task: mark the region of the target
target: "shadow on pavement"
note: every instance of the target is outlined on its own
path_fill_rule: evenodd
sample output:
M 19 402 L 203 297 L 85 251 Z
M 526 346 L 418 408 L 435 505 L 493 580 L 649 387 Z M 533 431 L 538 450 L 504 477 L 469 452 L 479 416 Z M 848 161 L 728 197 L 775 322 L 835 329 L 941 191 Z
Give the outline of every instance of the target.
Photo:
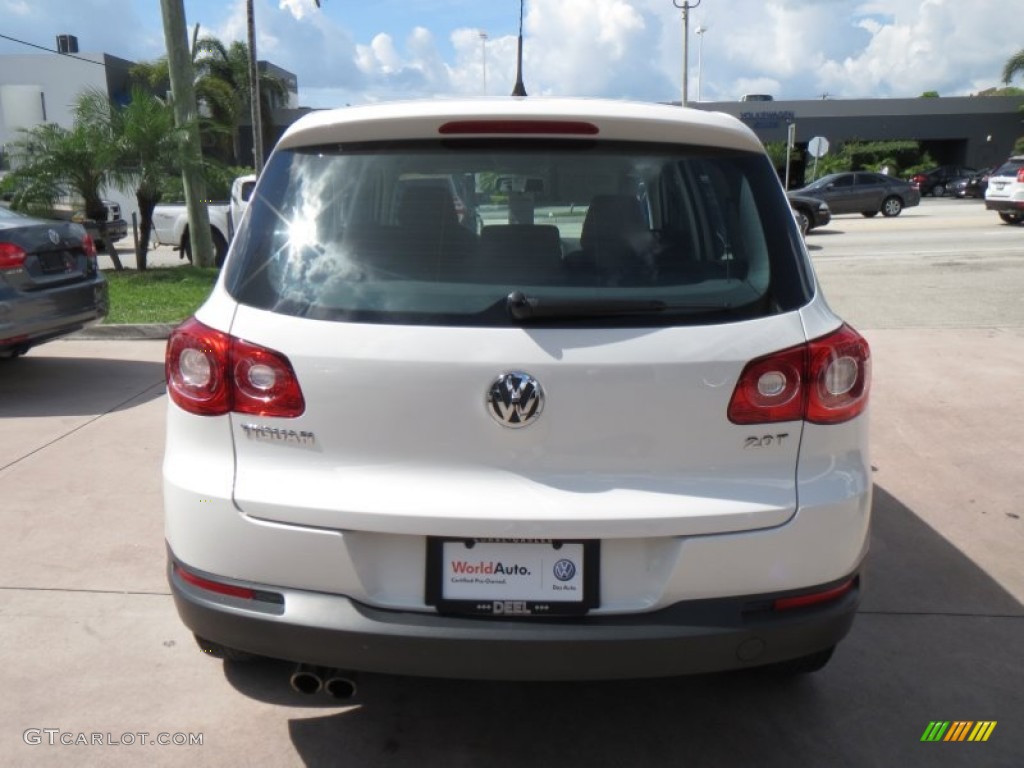
M 0 361 L 0 417 L 76 416 L 97 414 L 120 410 L 150 401 L 165 394 L 163 363 L 121 359 L 32 356 L 37 350 L 32 350 L 26 357 Z
M 1024 609 L 1010 594 L 882 488 L 876 488 L 872 550 L 867 563 L 865 598 L 853 630 L 822 673 L 788 681 L 765 673 L 745 672 L 672 679 L 593 683 L 492 683 L 360 675 L 358 696 L 344 711 L 289 720 L 290 737 L 305 765 L 472 766 L 787 766 L 1017 766 L 1024 749 L 1024 671 L 1020 651 L 1024 628 Z M 303 697 L 288 690 L 289 664 L 267 662 L 246 667 L 226 665 L 227 680 L 244 695 L 276 704 L 316 708 L 345 705 L 321 695 Z M 996 720 L 998 724 L 987 743 L 921 743 L 920 738 L 931 720 Z

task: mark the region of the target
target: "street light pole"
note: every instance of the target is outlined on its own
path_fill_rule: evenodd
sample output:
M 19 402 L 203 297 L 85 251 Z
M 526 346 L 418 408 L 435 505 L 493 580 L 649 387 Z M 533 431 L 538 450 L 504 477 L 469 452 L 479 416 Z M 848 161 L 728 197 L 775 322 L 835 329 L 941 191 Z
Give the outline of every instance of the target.
M 487 58 L 486 54 L 487 48 L 488 33 L 481 29 L 478 33 L 481 42 L 482 54 L 483 80 L 483 94 L 486 95 L 487 91 Z
M 703 55 L 704 35 L 709 28 L 699 25 L 698 26 L 694 33 L 699 36 L 698 61 L 698 102 L 702 102 L 702 82 L 703 60 Z
M 527 95 L 523 81 L 522 74 L 523 55 L 522 57 L 523 41 L 522 31 L 523 23 L 523 14 L 524 0 L 520 0 L 520 12 L 518 41 L 517 58 L 517 66 L 516 81 L 512 93 L 513 96 L 522 97 L 526 97 Z
M 249 96 L 253 138 L 253 156 L 254 166 L 257 176 L 262 170 L 264 157 L 263 148 L 259 82 L 256 47 L 255 30 L 255 24 L 253 0 L 247 0 L 246 10 L 247 17 L 248 52 L 249 56 L 248 66 L 250 91 Z
M 682 97 L 681 106 L 685 107 L 688 102 L 688 15 L 689 11 L 697 8 L 700 4 L 701 0 L 692 4 L 684 1 L 681 5 L 677 0 L 673 0 L 673 5 L 681 10 L 682 14 L 683 38 L 682 69 Z

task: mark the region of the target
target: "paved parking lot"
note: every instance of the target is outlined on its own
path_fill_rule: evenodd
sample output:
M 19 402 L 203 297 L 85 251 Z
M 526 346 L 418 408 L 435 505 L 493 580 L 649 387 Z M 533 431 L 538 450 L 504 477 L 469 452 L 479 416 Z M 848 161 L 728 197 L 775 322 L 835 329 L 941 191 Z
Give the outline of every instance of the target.
M 1004 227 L 972 201 L 928 200 L 895 220 L 841 217 L 808 241 L 820 278 L 834 304 L 873 344 L 875 372 L 872 412 L 876 499 L 865 599 L 851 635 L 824 672 L 785 684 L 762 675 L 734 674 L 670 680 L 578 684 L 495 684 L 362 675 L 358 697 L 348 705 L 290 692 L 284 664 L 226 665 L 201 655 L 177 618 L 165 584 L 159 473 L 163 438 L 162 342 L 68 340 L 45 345 L 0 371 L 0 765 L 84 765 L 609 766 L 1018 766 L 1024 754 L 1024 519 L 1020 463 L 1024 413 L 1018 404 L 1024 378 L 1024 227 Z M 934 720 L 998 721 L 987 743 L 921 743 L 922 732 Z M 199 733 L 203 744 L 143 744 L 187 740 Z

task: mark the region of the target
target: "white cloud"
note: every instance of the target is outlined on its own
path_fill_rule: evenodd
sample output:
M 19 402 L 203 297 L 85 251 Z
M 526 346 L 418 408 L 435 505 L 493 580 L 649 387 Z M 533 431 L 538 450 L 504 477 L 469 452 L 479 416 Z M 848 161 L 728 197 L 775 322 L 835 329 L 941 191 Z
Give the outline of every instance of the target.
M 1021 0 L 704 0 L 690 15 L 690 96 L 696 97 L 698 38 L 693 31 L 703 24 L 703 99 L 734 99 L 746 92 L 770 92 L 778 98 L 814 98 L 826 91 L 835 98 L 913 96 L 930 89 L 947 96 L 963 95 L 997 85 L 1004 61 L 1024 46 L 1024 15 Z M 459 0 L 414 0 L 360 5 L 330 0 L 318 12 L 312 0 L 256 0 L 257 54 L 299 75 L 300 103 L 316 106 L 398 98 L 480 94 L 483 90 L 483 58 L 477 26 L 487 24 L 493 33 L 487 42 L 487 92 L 493 95 L 510 93 L 515 75 L 517 4 L 507 0 L 507 14 L 492 4 Z M 668 0 L 526 0 L 524 82 L 530 95 L 593 95 L 651 100 L 679 99 L 681 71 L 681 12 Z M 83 51 L 102 51 L 133 60 L 153 59 L 163 54 L 163 38 L 158 19 L 138 17 L 135 3 L 123 0 L 0 0 L 5 35 L 52 46 L 55 32 L 77 34 Z M 190 25 L 200 20 L 203 30 L 227 42 L 246 39 L 245 0 L 217 3 L 189 0 Z M 0 41 L 0 52 L 27 52 L 15 43 Z M 109 24 L 112 12 L 120 23 Z
M 279 8 L 283 10 L 288 10 L 296 20 L 302 20 L 313 5 L 312 0 L 280 0 L 279 4 Z

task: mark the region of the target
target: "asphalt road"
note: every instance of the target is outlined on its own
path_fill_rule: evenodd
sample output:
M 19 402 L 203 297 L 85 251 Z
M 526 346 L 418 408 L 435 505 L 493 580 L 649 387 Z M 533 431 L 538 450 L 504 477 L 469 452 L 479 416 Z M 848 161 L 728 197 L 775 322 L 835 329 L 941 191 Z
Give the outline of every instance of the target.
M 163 438 L 162 342 L 65 340 L 47 345 L 0 369 L 0 716 L 0 765 L 532 766 L 1020 766 L 1024 755 L 1024 529 L 1020 461 L 1024 414 L 1018 402 L 1024 383 L 1024 227 L 1006 227 L 974 201 L 928 200 L 896 219 L 842 217 L 807 241 L 830 302 L 868 337 L 875 355 L 872 421 L 876 493 L 865 599 L 853 630 L 826 669 L 810 678 L 783 684 L 761 675 L 736 674 L 665 680 L 576 684 L 495 684 L 361 675 L 359 696 L 348 705 L 289 691 L 286 664 L 227 665 L 201 655 L 176 616 L 165 584 L 159 473 Z M 986 743 L 921 743 L 921 735 L 933 720 L 997 721 Z M 148 744 L 165 732 L 171 742 L 202 734 L 202 745 Z M 99 740 L 101 744 L 60 745 L 64 741 Z

